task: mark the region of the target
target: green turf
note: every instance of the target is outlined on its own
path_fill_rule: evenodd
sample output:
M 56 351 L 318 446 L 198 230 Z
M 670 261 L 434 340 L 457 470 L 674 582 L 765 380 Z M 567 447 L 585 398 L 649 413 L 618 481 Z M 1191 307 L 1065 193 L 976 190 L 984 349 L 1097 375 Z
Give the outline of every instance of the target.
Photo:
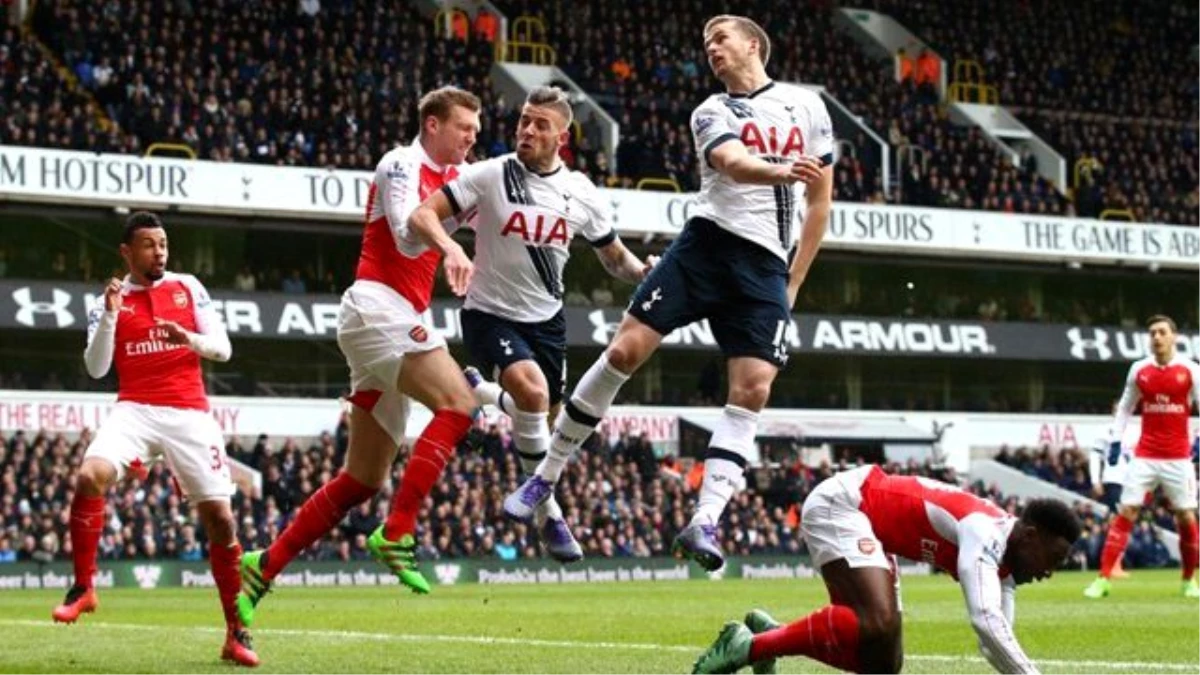
M 758 605 L 786 622 L 825 604 L 824 587 L 816 580 L 786 581 L 730 580 L 549 586 L 478 586 L 436 587 L 430 596 L 417 597 L 396 587 L 327 589 L 284 588 L 266 597 L 253 634 L 265 672 L 688 672 L 695 657 L 713 640 L 723 622 Z M 100 610 L 72 626 L 53 626 L 49 613 L 62 594 L 48 591 L 0 591 L 0 672 L 205 672 L 233 670 L 217 660 L 223 637 L 215 592 L 201 589 L 143 590 L 102 590 Z M 1080 595 L 1091 575 L 1065 574 L 1018 591 L 1016 633 L 1043 672 L 1200 672 L 1200 604 L 1179 597 L 1178 573 L 1137 571 L 1131 579 L 1116 583 L 1113 598 L 1091 602 Z M 991 672 L 978 654 L 958 586 L 944 576 L 904 579 L 906 672 Z M 782 672 L 829 672 L 814 662 L 796 658 L 781 661 Z

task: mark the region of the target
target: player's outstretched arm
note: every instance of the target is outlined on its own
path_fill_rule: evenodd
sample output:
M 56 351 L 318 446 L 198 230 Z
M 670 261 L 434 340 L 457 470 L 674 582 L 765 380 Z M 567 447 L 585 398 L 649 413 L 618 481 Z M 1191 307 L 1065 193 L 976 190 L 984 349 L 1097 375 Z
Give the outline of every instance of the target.
M 637 257 L 633 252 L 629 250 L 619 238 L 615 238 L 609 243 L 594 249 L 606 271 L 612 276 L 628 283 L 639 284 L 657 262 L 657 256 L 650 256 L 644 261 Z
M 461 296 L 465 294 L 473 271 L 473 264 L 462 248 L 443 227 L 442 222 L 456 214 L 446 191 L 436 191 L 411 213 L 408 219 L 409 228 L 423 243 L 441 252 L 444 257 L 444 268 L 446 277 L 452 291 L 457 295 Z
M 111 368 L 115 346 L 115 331 L 120 309 L 123 303 L 121 292 L 123 283 L 120 279 L 112 278 L 106 286 L 103 299 L 103 306 L 95 308 L 89 315 L 87 334 L 87 342 L 84 354 L 85 366 L 90 376 L 96 379 L 104 377 Z
M 714 169 L 739 183 L 765 185 L 794 184 L 800 180 L 800 175 L 793 170 L 793 164 L 774 164 L 751 155 L 741 141 L 732 142 L 724 142 L 713 148 L 708 155 L 708 160 Z
M 958 567 L 957 571 L 968 609 L 972 627 L 977 635 L 981 653 L 999 673 L 1038 673 L 1037 668 L 1024 652 L 1012 631 L 1013 602 L 1012 587 L 1006 589 L 999 576 L 1000 559 L 1003 554 L 1004 543 L 999 529 L 969 517 L 960 526 Z
M 832 204 L 833 184 L 833 170 L 831 165 L 822 162 L 819 177 L 808 183 L 806 192 L 807 208 L 797 250 L 791 261 L 787 288 L 789 308 L 794 306 L 799 291 L 815 259 L 826 233 Z

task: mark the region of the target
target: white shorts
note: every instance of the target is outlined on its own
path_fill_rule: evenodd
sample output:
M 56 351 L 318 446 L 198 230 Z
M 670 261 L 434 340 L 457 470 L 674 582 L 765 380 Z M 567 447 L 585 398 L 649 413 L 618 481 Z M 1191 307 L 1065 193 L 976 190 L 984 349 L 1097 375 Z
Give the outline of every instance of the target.
M 868 465 L 850 471 L 837 474 L 821 483 L 809 494 L 802 507 L 801 518 L 801 533 L 811 556 L 814 568 L 819 569 L 830 562 L 844 558 L 851 568 L 870 567 L 893 568 L 866 515 L 860 509 L 862 500 L 861 487 L 872 467 Z
M 85 458 L 98 457 L 107 460 L 116 468 L 118 480 L 123 477 L 130 466 L 139 463 L 147 465 L 163 456 L 183 495 L 194 503 L 229 498 L 234 491 L 222 433 L 218 424 L 209 412 L 141 404 L 124 401 L 117 403 L 109 417 L 100 428 L 85 454 Z
M 1170 501 L 1173 508 L 1177 510 L 1195 510 L 1198 504 L 1196 476 L 1194 466 L 1189 459 L 1161 460 L 1134 457 L 1129 464 L 1121 495 L 1121 506 L 1142 506 L 1147 493 L 1152 492 L 1161 484 L 1165 495 Z
M 351 402 L 370 412 L 398 446 L 405 438 L 408 410 L 408 397 L 398 391 L 398 380 L 404 354 L 419 353 L 447 346 L 441 334 L 424 325 L 422 318 L 409 301 L 388 286 L 376 282 L 358 280 L 343 294 L 338 319 L 337 341 L 351 371 Z

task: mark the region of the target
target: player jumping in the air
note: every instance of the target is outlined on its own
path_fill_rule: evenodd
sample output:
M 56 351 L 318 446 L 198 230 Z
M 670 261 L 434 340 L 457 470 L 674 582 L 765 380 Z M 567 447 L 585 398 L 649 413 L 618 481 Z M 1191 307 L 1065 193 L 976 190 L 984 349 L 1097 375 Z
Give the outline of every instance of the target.
M 748 18 L 724 15 L 709 20 L 703 34 L 710 66 L 728 92 L 710 97 L 693 112 L 691 123 L 701 167 L 702 186 L 687 226 L 638 289 L 608 349 L 582 377 L 557 419 L 549 452 L 535 474 L 504 501 L 506 514 L 528 521 L 550 497 L 568 459 L 593 431 L 626 381 L 653 354 L 667 334 L 693 322 L 708 318 L 715 338 L 728 360 L 729 395 L 724 411 L 713 432 L 705 463 L 705 475 L 695 515 L 673 543 L 675 555 L 691 557 L 709 571 L 723 566 L 724 557 L 716 537 L 716 525 L 730 499 L 744 484 L 743 474 L 756 436 L 759 413 L 767 402 L 774 379 L 786 360 L 790 310 L 824 236 L 831 202 L 834 141 L 829 115 L 818 94 L 802 88 L 770 81 L 765 72 L 771 46 L 762 28 Z
M 517 152 L 463 167 L 458 176 L 413 212 L 411 224 L 431 230 L 449 217 L 477 210 L 474 268 L 461 315 L 464 339 L 475 363 L 498 383 L 485 381 L 478 369 L 468 368 L 466 373 L 482 403 L 495 405 L 512 418 L 515 443 L 523 471 L 531 475 L 550 447 L 548 412 L 557 412 L 566 384 L 566 326 L 563 314 L 563 270 L 569 256 L 569 244 L 577 232 L 587 239 L 610 274 L 629 283 L 639 283 L 650 267 L 627 249 L 613 230 L 610 206 L 584 174 L 566 168 L 558 153 L 567 142 L 573 113 L 564 91 L 551 87 L 537 87 L 528 94 L 517 128 Z M 584 553 L 567 526 L 561 510 L 552 495 L 539 505 L 533 515 L 544 545 L 552 556 L 563 563 L 579 560 Z
M 423 324 L 422 314 L 430 303 L 435 272 L 441 259 L 453 293 L 464 294 L 472 266 L 461 247 L 447 236 L 442 247 L 431 247 L 435 233 L 408 227 L 408 217 L 421 201 L 453 179 L 475 141 L 479 128 L 480 101 L 475 95 L 449 86 L 427 93 L 419 103 L 420 135 L 412 145 L 392 149 L 379 162 L 370 192 L 363 242 L 355 281 L 342 296 L 337 338 L 350 369 L 352 390 L 349 423 L 350 443 L 342 471 L 306 500 L 295 518 L 267 550 L 247 553 L 242 566 L 243 591 L 238 598 L 239 611 L 247 625 L 253 621 L 257 606 L 275 577 L 302 551 L 333 529 L 351 509 L 374 496 L 387 479 L 406 431 L 409 396 L 435 413 L 413 447 L 387 519 L 366 541 L 372 557 L 389 567 L 404 585 L 419 593 L 428 593 L 431 586 L 416 567 L 416 520 L 420 508 L 458 444 L 468 432 L 477 405 L 473 393 L 440 334 Z M 454 221 L 434 225 L 437 232 L 457 226 Z

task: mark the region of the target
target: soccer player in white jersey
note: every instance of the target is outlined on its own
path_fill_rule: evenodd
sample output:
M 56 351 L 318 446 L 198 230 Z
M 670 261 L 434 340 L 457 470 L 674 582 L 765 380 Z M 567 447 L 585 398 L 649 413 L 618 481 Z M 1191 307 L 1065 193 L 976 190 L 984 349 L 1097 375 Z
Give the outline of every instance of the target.
M 515 443 L 523 470 L 531 475 L 550 446 L 548 414 L 559 407 L 565 388 L 566 352 L 566 326 L 563 314 L 563 269 L 569 257 L 569 244 L 577 232 L 589 241 L 610 275 L 630 283 L 639 283 L 651 267 L 627 249 L 613 230 L 610 207 L 586 175 L 564 167 L 558 153 L 567 142 L 573 113 L 564 91 L 554 87 L 537 87 L 527 96 L 517 128 L 517 151 L 462 168 L 458 177 L 432 196 L 409 217 L 412 226 L 428 229 L 452 216 L 477 210 L 474 266 L 461 317 L 465 342 L 475 363 L 499 383 L 485 381 L 478 369 L 468 368 L 466 372 L 481 402 L 495 405 L 512 418 Z M 552 495 L 536 509 L 535 520 L 547 551 L 562 563 L 582 559 L 582 549 L 574 539 Z
M 70 511 L 70 533 L 76 578 L 63 603 L 53 611 L 54 622 L 73 623 L 81 614 L 95 611 L 99 604 L 93 585 L 99 542 L 105 526 L 105 493 L 127 472 L 137 475 L 160 456 L 164 458 L 184 496 L 194 504 L 209 541 L 209 559 L 228 628 L 221 658 L 252 667 L 260 663 L 236 609 L 242 551 L 236 536 L 236 525 L 230 502 L 233 488 L 221 430 L 211 415 L 200 360 L 228 361 L 232 351 L 229 338 L 205 288 L 194 276 L 167 272 L 168 238 L 158 215 L 139 211 L 128 218 L 120 251 L 129 272 L 125 279 L 111 279 L 104 292 L 103 306 L 90 313 L 84 358 L 89 375 L 101 379 L 115 366 L 118 379 L 117 404 L 89 446 L 75 478 L 75 489 Z
M 703 34 L 710 67 L 728 91 L 710 97 L 693 112 L 691 123 L 701 167 L 702 185 L 697 205 L 683 231 L 640 286 L 605 354 L 585 373 L 557 418 L 549 454 L 532 477 L 504 501 L 509 516 L 528 520 L 550 494 L 572 452 L 589 436 L 611 405 L 618 390 L 673 330 L 705 318 L 728 361 L 729 396 L 721 418 L 714 430 L 705 463 L 705 476 L 694 517 L 673 543 L 674 554 L 693 558 L 709 571 L 723 566 L 724 558 L 716 538 L 716 525 L 727 503 L 744 484 L 743 474 L 756 436 L 758 415 L 768 400 L 772 382 L 787 359 L 785 334 L 790 322 L 790 309 L 825 234 L 831 201 L 834 141 L 829 116 L 819 96 L 808 90 L 771 81 L 764 70 L 769 56 L 769 38 L 755 22 L 743 17 L 723 15 L 709 20 Z

